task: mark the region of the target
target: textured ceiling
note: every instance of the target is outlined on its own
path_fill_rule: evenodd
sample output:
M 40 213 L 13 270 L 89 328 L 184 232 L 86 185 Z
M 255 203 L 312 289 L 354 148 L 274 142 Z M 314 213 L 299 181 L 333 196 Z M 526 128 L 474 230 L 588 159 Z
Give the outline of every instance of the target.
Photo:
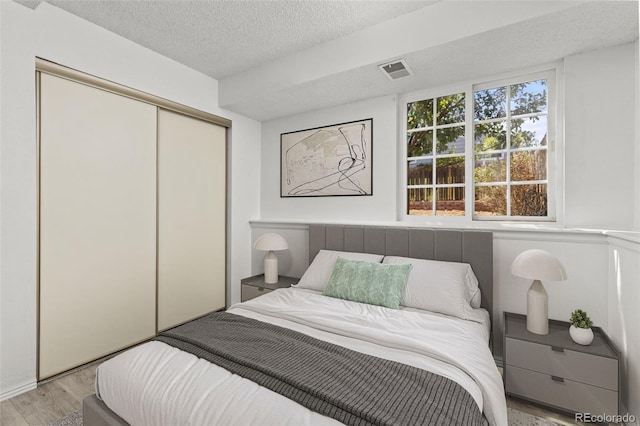
M 638 1 L 478 1 L 325 1 L 255 0 L 179 1 L 95 0 L 89 1 L 47 0 L 52 4 L 219 80 L 221 107 L 260 120 L 265 120 L 387 94 L 413 91 L 524 68 L 557 60 L 572 54 L 633 41 L 638 38 Z M 404 57 L 416 75 L 391 82 L 377 68 L 378 64 L 400 57 Z M 37 2 L 21 0 L 32 8 Z
M 594 2 L 579 9 L 570 9 L 554 14 L 503 27 L 474 36 L 411 53 L 403 56 L 415 74 L 411 77 L 391 81 L 374 66 L 364 66 L 312 81 L 306 84 L 248 99 L 233 106 L 249 116 L 259 117 L 282 116 L 290 114 L 291 109 L 300 111 L 317 109 L 389 94 L 404 93 L 449 85 L 474 79 L 495 79 L 496 75 L 551 63 L 569 55 L 629 42 L 637 38 L 638 30 L 637 8 L 635 20 L 631 2 Z
M 104 0 L 48 0 L 48 2 L 148 48 L 178 61 L 219 80 L 262 64 L 343 36 L 369 26 L 430 5 L 434 1 L 293 1 L 289 0 L 263 1 L 250 0 L 246 1 L 170 1 L 128 0 L 124 1 Z

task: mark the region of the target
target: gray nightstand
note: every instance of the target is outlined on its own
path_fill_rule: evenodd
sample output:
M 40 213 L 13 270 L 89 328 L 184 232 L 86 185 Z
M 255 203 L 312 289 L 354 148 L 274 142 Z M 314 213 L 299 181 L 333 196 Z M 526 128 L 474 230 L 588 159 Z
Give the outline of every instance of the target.
M 283 276 L 278 276 L 278 283 L 272 284 L 266 284 L 264 281 L 264 274 L 260 274 L 252 277 L 245 278 L 241 280 L 241 303 L 280 288 L 287 288 L 299 281 L 299 278 Z
M 526 328 L 526 315 L 504 312 L 504 377 L 506 394 L 525 399 L 567 413 L 595 413 L 613 415 L 618 415 L 620 396 L 620 354 L 603 330 L 598 327 L 592 327 L 594 334 L 593 342 L 587 346 L 578 345 L 571 340 L 568 330 L 570 323 L 550 319 L 548 335 L 539 335 L 529 332 Z

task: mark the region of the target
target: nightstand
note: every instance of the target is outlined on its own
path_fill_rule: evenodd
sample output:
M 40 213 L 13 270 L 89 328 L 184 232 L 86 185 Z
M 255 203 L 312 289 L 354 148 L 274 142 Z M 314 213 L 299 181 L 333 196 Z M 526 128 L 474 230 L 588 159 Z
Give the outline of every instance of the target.
M 526 315 L 504 312 L 504 374 L 505 390 L 507 394 L 552 408 L 565 413 L 592 413 L 618 415 L 620 396 L 620 354 L 603 330 L 598 327 L 592 327 L 594 338 L 592 343 L 587 346 L 578 345 L 571 340 L 568 329 L 571 324 L 561 321 L 549 320 L 549 335 L 540 335 L 529 332 L 526 328 Z
M 264 282 L 264 274 L 261 274 L 246 278 L 241 280 L 241 303 L 277 289 L 283 288 L 287 288 L 299 281 L 299 278 L 283 276 L 278 276 L 278 282 L 274 284 L 268 284 Z

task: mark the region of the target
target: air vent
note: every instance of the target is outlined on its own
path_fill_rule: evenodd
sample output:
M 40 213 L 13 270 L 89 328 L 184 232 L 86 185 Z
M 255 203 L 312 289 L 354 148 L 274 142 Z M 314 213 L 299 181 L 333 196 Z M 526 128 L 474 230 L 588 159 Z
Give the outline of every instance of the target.
M 401 59 L 385 64 L 379 65 L 379 67 L 388 78 L 392 80 L 396 80 L 400 78 L 406 77 L 413 74 L 412 72 L 404 60 L 405 59 Z

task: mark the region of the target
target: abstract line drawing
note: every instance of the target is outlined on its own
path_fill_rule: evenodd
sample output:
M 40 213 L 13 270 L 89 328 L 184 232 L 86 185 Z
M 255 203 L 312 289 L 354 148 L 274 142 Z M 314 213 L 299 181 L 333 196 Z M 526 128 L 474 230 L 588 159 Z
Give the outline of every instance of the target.
M 348 195 L 355 196 L 372 195 L 372 119 L 363 120 L 281 134 L 281 197 L 343 196 Z

